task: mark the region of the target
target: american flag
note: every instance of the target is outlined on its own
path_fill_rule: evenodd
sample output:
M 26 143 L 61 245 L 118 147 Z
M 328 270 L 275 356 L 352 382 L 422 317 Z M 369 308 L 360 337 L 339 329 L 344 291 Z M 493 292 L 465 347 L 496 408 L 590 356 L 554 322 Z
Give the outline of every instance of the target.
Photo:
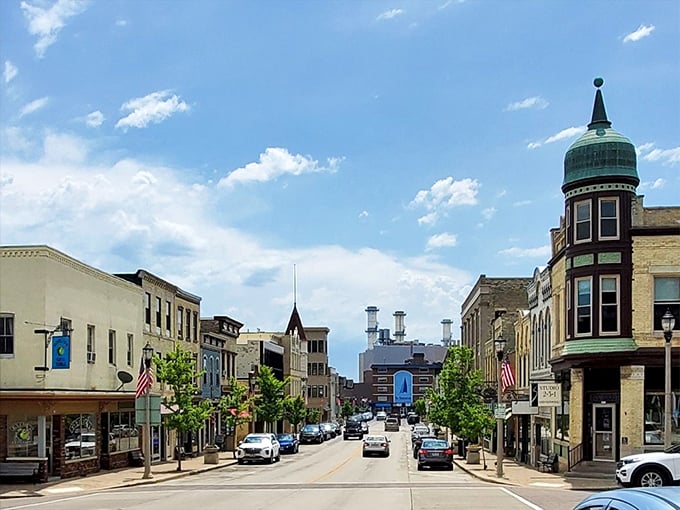
M 507 358 L 503 360 L 501 367 L 501 375 L 502 391 L 505 392 L 507 388 L 515 385 L 515 379 L 512 368 Z
M 152 386 L 154 381 L 152 369 L 146 370 L 143 358 L 140 362 L 140 367 L 137 384 L 135 397 L 136 399 L 146 394 L 147 390 L 151 391 L 150 390 Z

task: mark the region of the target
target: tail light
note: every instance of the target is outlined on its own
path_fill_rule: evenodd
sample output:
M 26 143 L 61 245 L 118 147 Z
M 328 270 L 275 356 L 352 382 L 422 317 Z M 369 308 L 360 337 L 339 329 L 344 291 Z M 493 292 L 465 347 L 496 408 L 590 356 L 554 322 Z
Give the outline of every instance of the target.
M 385 443 L 381 443 L 381 447 L 387 447 L 387 444 Z
M 447 455 L 452 455 L 453 453 L 452 449 L 448 449 L 443 452 Z
M 419 448 L 419 454 L 423 455 L 427 455 L 428 453 L 428 451 L 421 448 L 420 450 Z
M 369 443 L 368 442 L 364 442 L 363 445 L 364 447 L 368 447 L 369 445 Z

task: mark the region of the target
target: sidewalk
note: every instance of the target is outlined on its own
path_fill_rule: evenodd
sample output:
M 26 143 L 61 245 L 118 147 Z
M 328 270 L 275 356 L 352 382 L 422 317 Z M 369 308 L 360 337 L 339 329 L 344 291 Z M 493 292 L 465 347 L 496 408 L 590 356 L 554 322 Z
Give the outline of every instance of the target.
M 89 476 L 66 479 L 56 478 L 47 482 L 34 484 L 29 483 L 7 484 L 0 484 L 0 499 L 27 497 L 35 496 L 75 494 L 90 491 L 157 483 L 174 479 L 228 466 L 236 463 L 231 451 L 219 452 L 219 464 L 204 464 L 204 460 L 202 455 L 195 458 L 188 458 L 182 461 L 182 472 L 176 472 L 177 461 L 164 462 L 151 466 L 152 479 L 143 479 L 144 467 L 131 467 L 108 471 L 104 470 Z
M 480 456 L 480 464 L 467 464 L 466 460 L 454 454 L 454 463 L 458 468 L 483 481 L 512 486 L 525 486 L 579 490 L 586 490 L 599 491 L 609 489 L 618 488 L 616 481 L 598 478 L 566 478 L 563 473 L 541 472 L 531 466 L 517 463 L 512 459 L 505 458 L 503 462 L 503 478 L 496 477 L 496 456 L 484 450 L 484 457 Z M 484 458 L 488 467 L 484 470 Z

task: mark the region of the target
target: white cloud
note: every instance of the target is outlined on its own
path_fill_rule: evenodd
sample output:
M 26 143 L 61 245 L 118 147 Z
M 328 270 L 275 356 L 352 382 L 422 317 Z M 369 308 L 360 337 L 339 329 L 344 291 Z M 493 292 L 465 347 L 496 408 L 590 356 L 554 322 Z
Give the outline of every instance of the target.
M 380 21 L 392 19 L 398 16 L 403 14 L 405 12 L 401 9 L 393 9 L 385 11 L 378 15 L 376 19 Z
M 122 105 L 121 111 L 130 111 L 128 115 L 122 118 L 116 123 L 115 127 L 125 129 L 129 127 L 144 128 L 151 123 L 157 124 L 161 122 L 177 112 L 185 112 L 190 109 L 189 105 L 183 101 L 176 95 L 172 95 L 169 90 L 154 92 L 143 97 L 132 99 Z
M 655 162 L 659 162 L 667 166 L 673 166 L 676 164 L 680 163 L 680 146 L 669 149 L 661 149 L 655 148 L 655 143 L 646 143 L 637 147 L 636 151 L 639 157 L 646 161 Z
M 427 242 L 426 247 L 426 251 L 431 251 L 435 249 L 447 247 L 452 247 L 456 246 L 457 242 L 457 236 L 452 234 L 446 233 L 442 233 L 440 234 L 436 234 L 430 237 Z
M 88 2 L 83 0 L 58 0 L 48 9 L 33 5 L 23 0 L 20 5 L 25 17 L 29 21 L 28 29 L 30 34 L 39 37 L 34 46 L 34 50 L 39 58 L 43 58 L 48 47 L 52 45 L 57 39 L 58 34 L 65 25 L 67 19 L 81 13 L 86 9 Z
M 500 255 L 513 257 L 520 258 L 546 258 L 550 256 L 551 250 L 550 245 L 546 245 L 541 247 L 533 248 L 525 248 L 513 247 L 499 251 L 498 254 Z
M 640 183 L 639 188 L 642 189 L 660 189 L 664 187 L 666 183 L 665 179 L 661 178 L 657 178 L 656 180 L 652 181 L 647 181 Z
M 636 30 L 632 32 L 627 34 L 623 39 L 624 43 L 632 42 L 636 42 L 645 37 L 649 36 L 656 27 L 653 25 L 640 25 Z
M 21 128 L 15 127 L 8 127 L 4 129 L 3 128 L 0 139 L 0 146 L 4 152 L 9 154 L 16 153 L 28 153 L 32 148 L 34 143 L 33 138 L 26 133 Z
M 357 216 L 361 219 L 368 217 L 369 215 L 368 211 L 364 210 Z
M 16 77 L 18 73 L 17 67 L 10 61 L 6 59 L 4 66 L 3 76 L 5 83 L 8 83 Z
M 448 208 L 465 205 L 477 205 L 477 194 L 480 185 L 476 179 L 467 178 L 457 181 L 450 176 L 434 183 L 429 190 L 420 190 L 410 204 L 412 206 L 423 206 L 430 210 L 436 209 L 441 206 Z
M 539 96 L 534 96 L 509 104 L 505 109 L 505 111 L 516 111 L 524 109 L 528 109 L 532 108 L 539 109 L 545 109 L 549 105 L 548 101 Z
M 528 205 L 532 203 L 532 200 L 520 200 L 522 201 L 517 201 L 512 204 L 513 206 L 518 207 L 524 206 Z
M 115 21 L 116 26 L 123 27 L 127 25 L 128 24 L 127 20 L 123 19 L 119 19 Z
M 482 215 L 487 221 L 491 219 L 496 215 L 497 209 L 494 207 L 490 207 L 483 210 L 482 211 Z
M 587 126 L 582 126 L 578 127 L 573 127 L 567 128 L 561 131 L 556 134 L 549 137 L 542 141 L 531 142 L 527 146 L 528 149 L 533 149 L 543 146 L 541 145 L 552 143 L 566 139 L 581 135 L 587 130 Z
M 88 126 L 93 127 L 97 127 L 101 126 L 105 119 L 104 115 L 98 110 L 88 114 L 85 118 L 85 122 Z
M 44 98 L 37 99 L 23 106 L 20 112 L 20 117 L 31 114 L 46 106 L 48 102 L 48 97 L 42 97 Z
M 328 172 L 326 173 L 335 173 L 344 158 L 327 158 L 327 166 L 321 166 L 318 161 L 313 159 L 309 156 L 305 156 L 298 154 L 293 155 L 286 148 L 270 147 L 260 154 L 258 162 L 252 162 L 231 172 L 219 181 L 218 186 L 223 187 L 231 187 L 238 183 L 257 182 L 268 182 L 286 174 L 297 176 L 304 174 Z
M 437 222 L 439 218 L 439 214 L 435 212 L 431 212 L 417 219 L 417 224 L 422 225 L 428 226 L 433 225 Z

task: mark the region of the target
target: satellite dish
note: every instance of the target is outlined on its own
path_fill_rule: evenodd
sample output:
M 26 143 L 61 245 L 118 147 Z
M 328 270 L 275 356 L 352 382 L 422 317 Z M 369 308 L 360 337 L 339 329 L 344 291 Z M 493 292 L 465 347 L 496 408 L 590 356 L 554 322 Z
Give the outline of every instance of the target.
M 133 380 L 133 376 L 129 373 L 125 371 L 118 371 L 117 374 L 118 379 L 124 384 L 131 382 Z

